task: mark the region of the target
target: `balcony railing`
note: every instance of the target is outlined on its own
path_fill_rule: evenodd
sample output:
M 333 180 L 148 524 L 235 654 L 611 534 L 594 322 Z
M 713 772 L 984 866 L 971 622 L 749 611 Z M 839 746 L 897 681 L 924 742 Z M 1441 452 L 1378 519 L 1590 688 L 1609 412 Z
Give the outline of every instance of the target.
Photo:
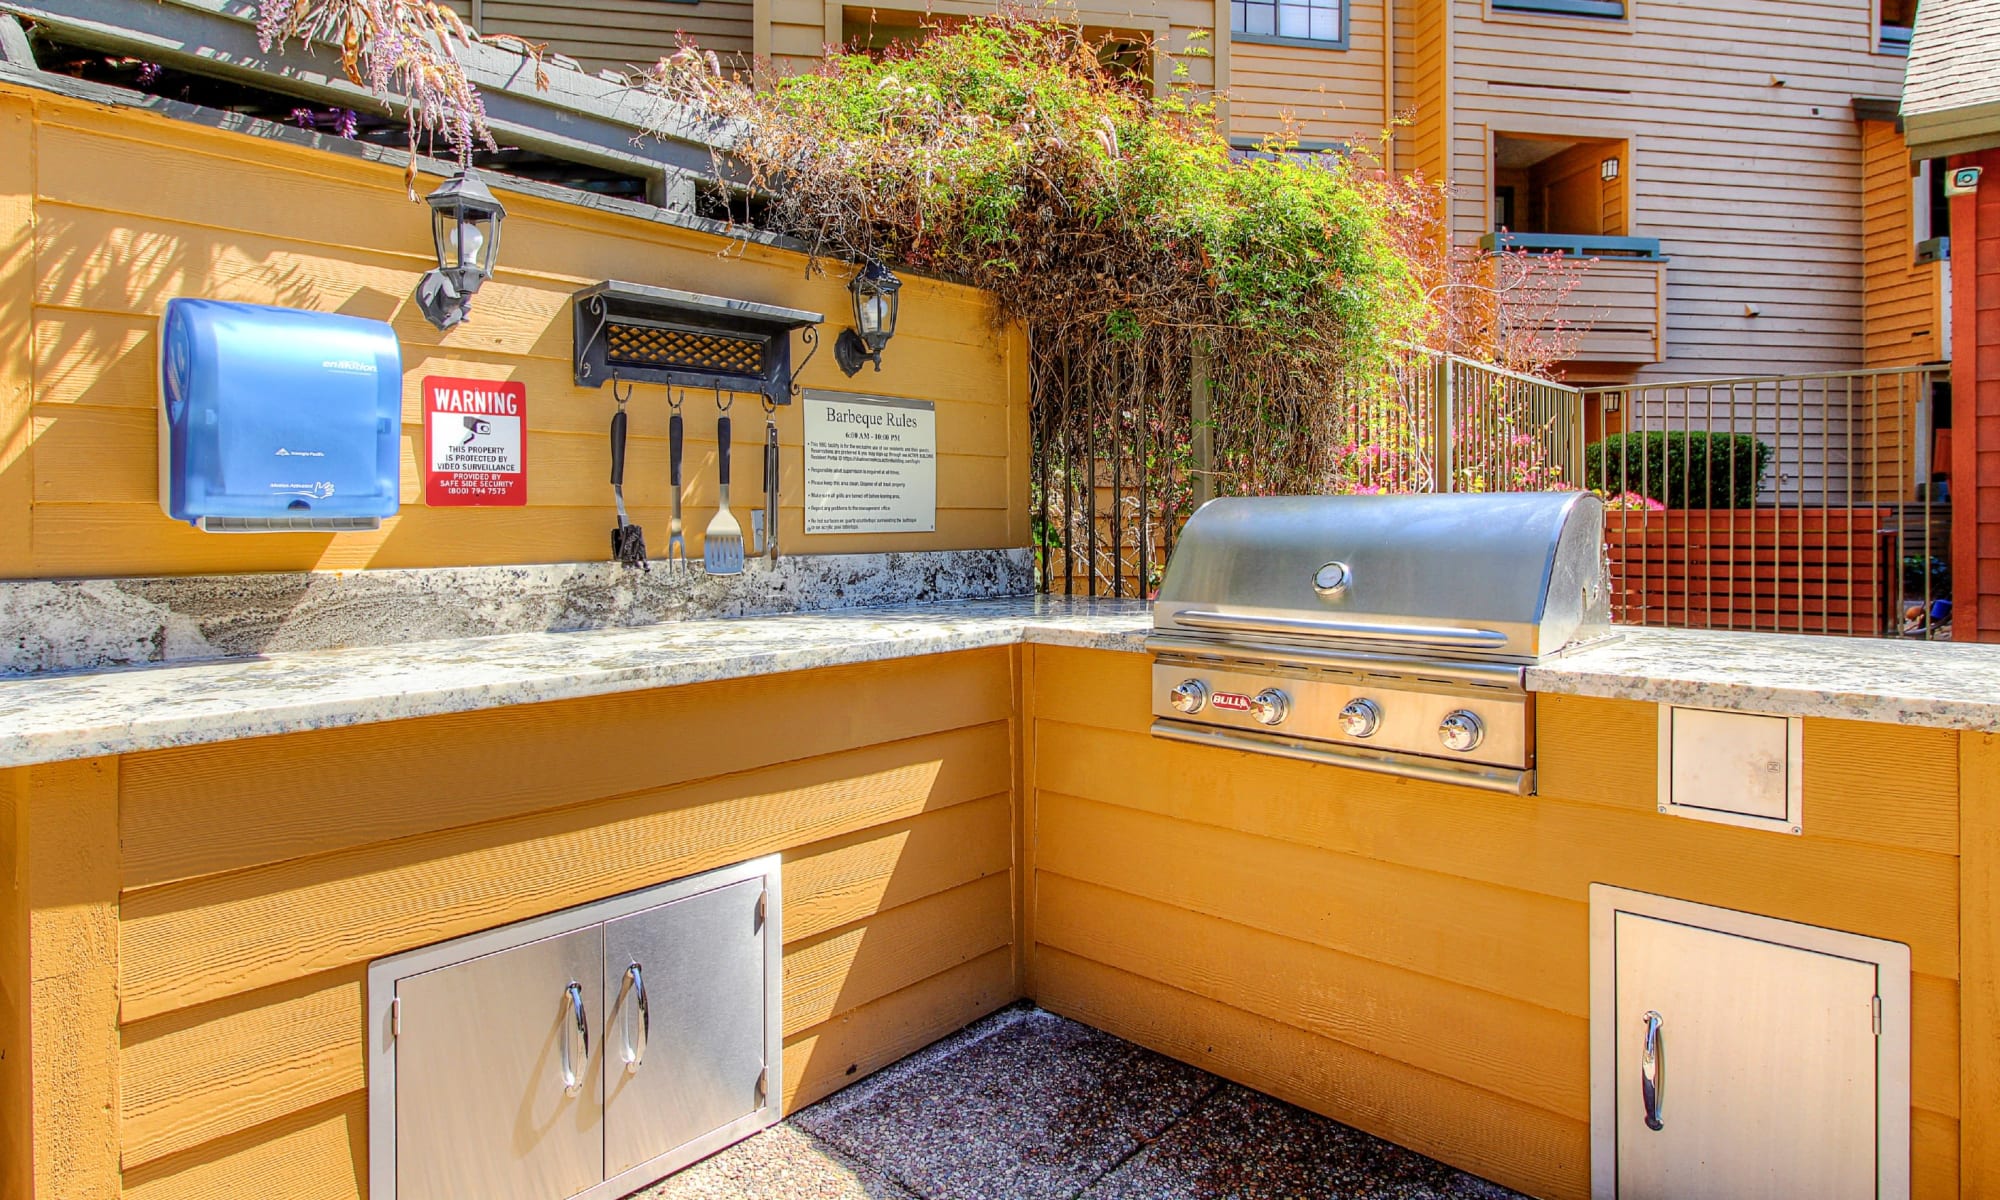
M 1668 260 L 1661 252 L 1658 239 L 1584 235 L 1503 233 L 1487 235 L 1479 244 L 1489 253 L 1522 252 L 1535 255 L 1556 254 L 1580 261 L 1576 282 L 1563 296 L 1552 315 L 1534 297 L 1525 302 L 1533 311 L 1516 316 L 1540 324 L 1554 319 L 1576 344 L 1565 360 L 1572 363 L 1639 364 L 1662 362 L 1666 355 L 1666 275 Z
M 1532 254 L 1560 253 L 1570 257 L 1606 259 L 1611 258 L 1665 261 L 1659 240 L 1654 238 L 1546 233 L 1527 233 L 1508 231 L 1488 234 L 1480 238 L 1480 248 L 1487 252 L 1522 251 Z

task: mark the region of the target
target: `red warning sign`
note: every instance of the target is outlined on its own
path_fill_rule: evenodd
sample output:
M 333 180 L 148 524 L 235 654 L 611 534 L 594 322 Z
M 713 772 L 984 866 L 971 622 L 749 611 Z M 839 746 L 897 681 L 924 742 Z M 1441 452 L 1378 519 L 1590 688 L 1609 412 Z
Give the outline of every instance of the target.
M 523 383 L 426 376 L 422 382 L 425 458 L 425 503 L 430 506 L 520 506 L 526 504 L 525 425 L 526 391 Z

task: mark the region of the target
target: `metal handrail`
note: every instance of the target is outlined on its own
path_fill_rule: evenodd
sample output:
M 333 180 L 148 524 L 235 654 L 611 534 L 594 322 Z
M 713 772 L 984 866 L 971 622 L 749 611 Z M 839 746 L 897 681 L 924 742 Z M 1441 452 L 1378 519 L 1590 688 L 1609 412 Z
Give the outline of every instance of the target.
M 1596 257 L 1608 255 L 1618 260 L 1660 262 L 1671 260 L 1662 251 L 1659 239 L 1610 235 L 1584 235 L 1504 231 L 1486 234 L 1479 240 L 1479 249 L 1489 253 L 1518 250 L 1533 253 L 1559 252 L 1580 257 Z
M 1771 384 L 1781 382 L 1858 379 L 1899 375 L 1943 369 L 1941 364 L 1864 368 L 1778 375 L 1770 374 L 1729 377 L 1707 377 L 1607 386 L 1593 386 L 1576 390 L 1586 394 L 1623 393 L 1734 385 Z

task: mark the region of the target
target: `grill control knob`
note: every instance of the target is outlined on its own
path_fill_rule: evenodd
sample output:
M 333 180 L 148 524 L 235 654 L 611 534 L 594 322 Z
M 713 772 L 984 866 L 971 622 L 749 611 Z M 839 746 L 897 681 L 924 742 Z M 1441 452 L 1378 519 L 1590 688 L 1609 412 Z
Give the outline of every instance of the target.
M 1442 743 L 1447 749 L 1458 752 L 1468 752 L 1476 748 L 1483 740 L 1484 730 L 1483 723 L 1477 715 L 1462 708 L 1451 713 L 1444 718 L 1439 727 L 1439 736 Z
M 1275 726 L 1283 722 L 1289 714 L 1290 702 L 1289 697 L 1281 690 L 1274 688 L 1267 688 L 1251 700 L 1251 712 L 1254 718 L 1261 723 L 1270 726 Z
M 1170 702 L 1177 711 L 1191 715 L 1198 712 L 1206 705 L 1210 693 L 1208 687 L 1199 679 L 1187 679 L 1170 691 Z
M 1370 737 L 1379 730 L 1382 715 L 1379 706 L 1371 699 L 1359 698 L 1346 703 L 1339 715 L 1341 727 L 1348 736 L 1359 738 Z

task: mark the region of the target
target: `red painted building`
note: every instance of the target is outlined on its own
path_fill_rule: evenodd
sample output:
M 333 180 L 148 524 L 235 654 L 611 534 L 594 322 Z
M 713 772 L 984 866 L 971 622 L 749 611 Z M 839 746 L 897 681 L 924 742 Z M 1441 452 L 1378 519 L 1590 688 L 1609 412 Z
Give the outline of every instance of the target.
M 1914 159 L 1941 160 L 1949 178 L 1951 247 L 1952 447 L 1949 467 L 1953 498 L 1953 630 L 1956 640 L 2000 642 L 2000 0 L 1921 0 L 1901 105 L 1905 136 Z

